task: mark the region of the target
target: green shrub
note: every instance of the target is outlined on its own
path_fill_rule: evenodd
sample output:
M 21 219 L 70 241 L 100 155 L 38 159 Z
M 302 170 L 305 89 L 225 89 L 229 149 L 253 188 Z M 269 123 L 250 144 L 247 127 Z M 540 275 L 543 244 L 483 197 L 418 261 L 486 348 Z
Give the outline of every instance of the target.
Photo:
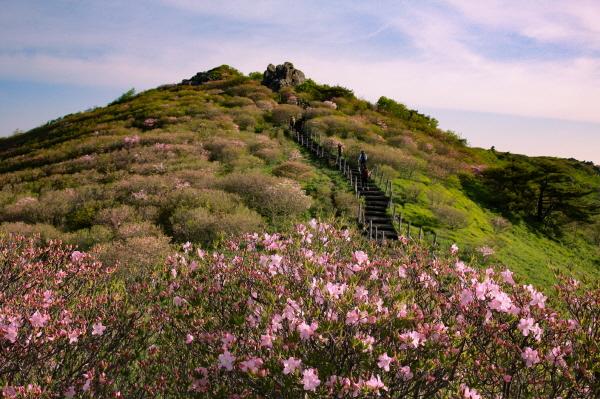
M 275 178 L 258 173 L 247 173 L 245 174 L 235 173 L 224 177 L 220 183 L 221 187 L 229 192 L 235 193 L 241 196 L 249 207 L 256 210 L 262 215 L 273 219 L 292 218 L 305 211 L 311 206 L 311 199 L 302 190 L 298 185 L 288 180 Z
M 297 121 L 301 117 L 303 112 L 302 108 L 295 105 L 282 104 L 275 107 L 271 112 L 271 118 L 274 123 L 280 126 L 288 126 L 293 116 Z
M 276 176 L 298 180 L 307 180 L 313 176 L 313 172 L 312 168 L 308 165 L 304 163 L 297 161 L 287 161 L 280 164 L 274 168 L 272 172 Z
M 217 240 L 221 237 L 227 235 L 237 235 L 248 232 L 259 231 L 263 225 L 262 218 L 255 212 L 254 212 L 242 206 L 237 208 L 230 213 L 225 214 L 212 212 L 205 208 L 178 208 L 170 219 L 175 239 L 181 242 L 189 241 L 206 245 L 210 244 Z
M 125 92 L 115 100 L 108 105 L 112 105 L 121 104 L 130 100 L 135 97 L 136 93 L 136 92 L 135 88 L 132 88 Z
M 468 226 L 469 222 L 468 214 L 466 212 L 447 205 L 440 205 L 438 206 L 433 206 L 432 209 L 433 212 L 440 222 L 450 227 L 455 229 L 464 228 Z
M 52 225 L 39 223 L 33 224 L 28 224 L 20 221 L 18 222 L 12 222 L 2 223 L 0 226 L 0 235 L 4 234 L 8 235 L 15 234 L 23 235 L 29 237 L 38 235 L 44 241 L 61 239 L 65 235 Z

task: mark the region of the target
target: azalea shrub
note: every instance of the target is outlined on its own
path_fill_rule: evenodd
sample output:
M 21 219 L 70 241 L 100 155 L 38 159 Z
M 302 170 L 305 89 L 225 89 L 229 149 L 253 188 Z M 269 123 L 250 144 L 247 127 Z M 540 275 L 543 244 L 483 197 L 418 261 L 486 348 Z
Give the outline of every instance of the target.
M 278 397 L 503 398 L 596 398 L 600 393 L 599 367 L 600 289 L 565 278 L 551 297 L 518 280 L 510 270 L 500 267 L 481 270 L 460 260 L 460 251 L 457 245 L 436 254 L 401 237 L 401 242 L 378 246 L 366 242 L 352 232 L 314 221 L 287 234 L 255 234 L 224 242 L 220 248 L 208 253 L 188 241 L 160 267 L 141 277 L 152 290 L 141 303 L 134 290 L 116 301 L 86 299 L 98 293 L 88 288 L 62 295 L 72 285 L 92 288 L 76 278 L 57 282 L 55 274 L 28 295 L 30 284 L 22 279 L 14 283 L 10 272 L 30 267 L 31 262 L 11 253 L 45 251 L 62 253 L 59 262 L 37 256 L 39 266 L 50 261 L 50 270 L 77 270 L 78 265 L 89 265 L 89 273 L 104 273 L 102 265 L 92 263 L 89 255 L 66 250 L 55 243 L 44 249 L 13 250 L 9 240 L 2 241 L 2 286 L 14 287 L 0 297 L 0 354 L 13 363 L 0 362 L 0 384 L 6 397 L 33 396 L 27 390 L 38 389 L 38 396 L 127 397 L 212 397 L 237 398 Z M 84 305 L 68 308 L 75 327 L 63 323 L 65 306 L 79 301 Z M 38 373 L 24 374 L 16 361 L 29 360 Z M 70 358 L 93 360 L 67 373 Z M 120 316 L 125 312 L 144 313 L 144 323 Z M 54 381 L 54 373 L 66 373 L 60 383 Z M 77 330 L 76 342 L 69 341 L 72 330 Z M 35 353 L 27 346 L 36 344 Z

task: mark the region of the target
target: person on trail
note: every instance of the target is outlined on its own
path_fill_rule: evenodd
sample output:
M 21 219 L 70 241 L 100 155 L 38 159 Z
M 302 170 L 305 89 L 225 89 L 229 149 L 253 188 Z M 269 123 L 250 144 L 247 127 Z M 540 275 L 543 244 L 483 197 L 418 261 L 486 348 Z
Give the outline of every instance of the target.
M 337 149 L 338 159 L 341 159 L 343 154 L 343 145 L 340 143 L 337 144 Z
M 292 116 L 290 122 L 290 129 L 293 130 L 295 129 L 296 125 L 296 120 L 295 116 Z
M 368 179 L 368 174 L 369 176 L 367 165 L 367 160 L 368 158 L 364 150 L 361 150 L 358 160 L 359 162 L 359 168 L 361 176 L 362 181 L 363 185 Z
M 361 168 L 365 167 L 366 169 L 367 160 L 368 158 L 364 150 L 361 150 L 358 160 L 359 161 L 359 165 Z

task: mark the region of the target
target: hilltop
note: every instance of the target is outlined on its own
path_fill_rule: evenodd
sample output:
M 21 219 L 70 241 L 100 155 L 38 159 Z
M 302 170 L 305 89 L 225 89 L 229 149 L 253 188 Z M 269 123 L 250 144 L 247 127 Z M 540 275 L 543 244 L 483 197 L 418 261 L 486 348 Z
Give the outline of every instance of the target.
M 349 88 L 316 83 L 288 63 L 246 75 L 226 65 L 199 73 L 177 85 L 167 85 L 136 94 L 132 90 L 105 107 L 65 116 L 22 134 L 0 140 L 0 230 L 4 232 L 39 233 L 44 238 L 60 238 L 98 256 L 103 261 L 149 266 L 166 257 L 173 245 L 189 241 L 212 248 L 226 236 L 248 232 L 285 230 L 302 220 L 335 218 L 352 227 L 358 203 L 339 174 L 319 167 L 286 134 L 291 117 L 304 120 L 305 131 L 320 135 L 331 149 L 342 143 L 348 156 L 355 157 L 362 148 L 369 154 L 370 165 L 377 165 L 392 182 L 398 212 L 415 226 L 437 232 L 443 245 L 458 243 L 464 258 L 475 258 L 505 264 L 529 281 L 548 286 L 554 281 L 553 268 L 596 280 L 600 275 L 600 220 L 597 215 L 600 198 L 600 172 L 594 165 L 573 160 L 544 157 L 529 157 L 470 147 L 456 132 L 440 130 L 436 119 L 411 109 L 397 101 L 382 96 L 375 104 L 356 97 Z

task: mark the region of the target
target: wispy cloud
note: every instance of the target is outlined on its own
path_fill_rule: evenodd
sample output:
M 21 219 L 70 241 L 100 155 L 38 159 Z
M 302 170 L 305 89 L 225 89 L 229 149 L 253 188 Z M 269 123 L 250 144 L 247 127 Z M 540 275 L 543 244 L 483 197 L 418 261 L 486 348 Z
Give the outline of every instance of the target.
M 200 70 L 227 62 L 245 71 L 261 70 L 270 62 L 293 61 L 310 76 L 323 82 L 345 84 L 363 96 L 374 100 L 380 95 L 391 96 L 414 106 L 445 108 L 600 122 L 596 107 L 600 97 L 600 3 L 594 0 L 516 2 L 499 0 L 473 1 L 463 0 L 399 1 L 320 1 L 260 0 L 256 1 L 156 0 L 142 3 L 113 0 L 77 3 L 66 1 L 47 2 L 31 0 L 6 4 L 0 19 L 0 79 L 32 80 L 109 87 L 149 87 L 182 79 Z

